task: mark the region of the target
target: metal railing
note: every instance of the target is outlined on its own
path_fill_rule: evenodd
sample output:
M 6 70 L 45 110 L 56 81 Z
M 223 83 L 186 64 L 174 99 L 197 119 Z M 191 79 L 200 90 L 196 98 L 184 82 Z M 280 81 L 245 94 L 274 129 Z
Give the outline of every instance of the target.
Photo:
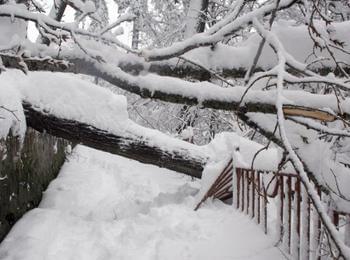
M 235 168 L 231 159 L 202 199 L 197 205 L 195 209 L 196 211 L 204 201 L 211 197 L 223 200 L 232 199 L 233 206 L 261 225 L 265 233 L 274 233 L 280 249 L 293 259 L 300 259 L 304 260 L 308 259 L 337 259 L 338 253 L 323 224 L 298 175 L 278 172 L 257 170 L 240 168 Z M 350 228 L 350 215 L 345 213 L 333 211 L 330 206 L 328 212 L 337 229 L 341 229 L 346 244 L 349 246 Z M 328 197 L 318 189 L 317 190 L 321 199 L 325 199 Z

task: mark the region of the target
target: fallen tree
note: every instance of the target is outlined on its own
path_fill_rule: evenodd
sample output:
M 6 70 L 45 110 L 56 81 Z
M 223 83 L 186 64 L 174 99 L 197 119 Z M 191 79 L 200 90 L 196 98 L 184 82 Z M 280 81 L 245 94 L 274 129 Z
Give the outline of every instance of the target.
M 51 114 L 45 113 L 35 109 L 31 104 L 24 102 L 23 106 L 26 118 L 27 125 L 40 132 L 46 132 L 54 136 L 66 139 L 75 144 L 82 144 L 92 148 L 133 159 L 143 163 L 147 163 L 155 165 L 185 174 L 197 178 L 201 178 L 203 168 L 209 158 L 197 154 L 195 157 L 195 151 L 190 151 L 184 147 L 180 149 L 171 151 L 163 149 L 137 136 L 131 137 L 130 135 L 124 136 L 114 134 L 87 124 L 72 120 L 61 118 Z
M 344 187 L 339 188 L 337 184 L 348 183 L 348 171 L 343 169 L 342 161 L 348 161 L 338 154 L 348 147 L 350 108 L 349 89 L 349 63 L 348 13 L 344 13 L 347 1 L 307 1 L 279 0 L 262 2 L 237 0 L 212 21 L 208 20 L 206 30 L 169 46 L 150 49 L 135 50 L 120 42 L 112 30 L 123 21 L 130 20 L 130 15 L 95 31 L 87 30 L 80 25 L 84 17 L 93 15 L 94 11 L 79 0 L 70 0 L 83 13 L 72 23 L 60 22 L 58 15 L 49 17 L 8 5 L 0 7 L 0 16 L 35 22 L 43 38 L 49 40 L 50 46 L 42 46 L 18 43 L 3 49 L 2 60 L 5 67 L 22 69 L 25 73 L 35 70 L 65 72 L 88 75 L 100 79 L 141 97 L 211 109 L 231 111 L 239 118 L 235 123 L 244 123 L 268 139 L 266 149 L 272 141 L 283 149 L 285 155 L 281 165 L 290 160 L 301 178 L 306 191 L 316 206 L 316 210 L 337 250 L 335 258 L 350 258 L 350 254 L 339 236 L 314 188 L 321 185 L 343 202 L 348 201 L 350 196 Z M 35 107 L 43 98 L 31 103 L 24 98 L 24 111 L 29 125 L 40 131 L 46 131 L 73 141 L 141 161 L 176 170 L 192 176 L 200 177 L 200 172 L 207 160 L 205 156 L 194 156 L 190 148 L 167 147 L 155 144 L 139 135 L 123 135 L 123 124 L 115 126 L 113 133 L 98 125 L 93 125 L 94 120 L 83 121 L 75 112 L 73 103 L 69 112 L 61 116 Z M 285 16 L 294 21 L 292 27 L 281 21 Z M 289 36 L 303 43 L 290 45 Z M 275 19 L 282 22 L 280 29 L 273 24 Z M 336 190 L 327 184 L 336 182 Z M 68 41 L 72 46 L 64 46 L 63 41 Z M 58 105 L 53 99 L 45 101 Z M 324 173 L 330 176 L 335 179 L 325 178 Z M 106 122 L 113 123 L 111 116 Z

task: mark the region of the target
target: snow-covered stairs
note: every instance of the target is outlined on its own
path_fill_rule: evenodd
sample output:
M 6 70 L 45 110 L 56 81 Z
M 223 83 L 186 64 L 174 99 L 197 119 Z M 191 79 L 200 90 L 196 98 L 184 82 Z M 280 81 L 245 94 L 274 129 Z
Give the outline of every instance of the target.
M 64 166 L 57 179 L 50 184 L 39 207 L 27 213 L 15 226 L 0 246 L 0 259 L 68 260 L 113 259 L 162 259 L 224 259 L 283 259 L 282 254 L 274 246 L 273 240 L 265 235 L 260 227 L 230 206 L 217 201 L 204 203 L 198 211 L 192 211 L 197 200 L 195 196 L 200 186 L 200 181 L 192 181 L 189 177 L 164 169 L 149 165 L 145 165 L 131 160 L 90 149 L 79 145 Z

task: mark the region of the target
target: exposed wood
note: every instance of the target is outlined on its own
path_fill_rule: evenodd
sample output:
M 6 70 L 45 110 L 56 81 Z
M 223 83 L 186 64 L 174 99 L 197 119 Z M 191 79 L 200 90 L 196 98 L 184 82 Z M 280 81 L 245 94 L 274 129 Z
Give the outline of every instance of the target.
M 336 116 L 326 111 L 312 109 L 303 107 L 294 106 L 284 106 L 283 109 L 285 116 L 297 116 L 314 119 L 319 120 L 323 122 L 332 122 L 336 120 L 337 118 Z
M 46 132 L 54 136 L 66 139 L 74 143 L 82 144 L 92 148 L 119 155 L 138 161 L 155 165 L 179 172 L 197 178 L 201 178 L 203 167 L 209 158 L 197 157 L 193 157 L 190 152 L 183 149 L 174 150 L 170 152 L 164 150 L 160 147 L 155 146 L 140 138 L 135 138 L 118 135 L 116 135 L 90 125 L 75 121 L 59 118 L 51 114 L 46 114 L 36 110 L 28 103 L 23 103 L 28 127 L 29 126 L 40 132 Z

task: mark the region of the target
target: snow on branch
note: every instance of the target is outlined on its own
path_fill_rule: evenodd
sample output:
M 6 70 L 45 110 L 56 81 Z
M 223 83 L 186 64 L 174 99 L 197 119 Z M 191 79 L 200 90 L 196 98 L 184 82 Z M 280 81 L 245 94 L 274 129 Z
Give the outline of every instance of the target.
M 151 98 L 174 103 L 193 105 L 198 105 L 201 107 L 234 111 L 253 112 L 276 113 L 276 109 L 274 103 L 276 95 L 276 90 L 265 91 L 261 90 L 252 90 L 245 94 L 246 87 L 241 86 L 237 86 L 233 88 L 223 88 L 209 82 L 203 82 L 197 83 L 184 81 L 180 79 L 168 77 L 163 77 L 152 74 L 133 76 L 121 70 L 120 68 L 97 62 L 93 59 L 82 58 L 73 54 L 66 58 L 70 63 L 64 63 L 49 59 L 24 59 L 29 70 L 38 71 L 50 71 L 79 73 L 99 77 L 116 86 L 132 93 L 137 94 L 144 98 Z M 343 100 L 340 107 L 335 96 L 330 94 L 329 95 L 313 94 L 302 91 L 289 90 L 285 92 L 285 108 L 286 114 L 291 115 L 317 119 L 325 121 L 335 121 L 338 117 L 346 119 L 350 119 L 350 99 Z M 3 62 L 6 67 L 11 67 L 18 68 L 16 57 L 2 55 Z M 244 99 L 242 103 L 242 95 L 244 95 Z
M 315 205 L 315 208 L 322 222 L 338 250 L 340 256 L 346 259 L 350 258 L 350 252 L 348 247 L 344 243 L 339 232 L 333 224 L 321 200 L 318 195 L 312 182 L 309 181 L 309 177 L 304 168 L 302 161 L 294 150 L 288 137 L 285 125 L 285 115 L 283 109 L 285 96 L 284 85 L 284 80 L 285 68 L 290 57 L 279 40 L 272 32 L 265 30 L 262 24 L 255 18 L 253 21 L 254 26 L 272 47 L 278 55 L 278 63 L 276 67 L 277 73 L 277 95 L 276 99 L 277 117 L 279 132 L 281 139 L 290 159 L 299 175 L 309 197 Z M 290 63 L 295 63 L 294 60 L 289 60 Z
M 8 71 L 0 74 L 0 87 L 6 85 L 7 92 L 1 90 L 0 101 L 4 103 L 3 98 L 8 100 L 4 109 L 0 106 L 0 129 L 1 139 L 6 137 L 10 128 L 15 129 L 13 123 L 22 122 L 22 125 L 18 127 L 18 131 L 12 134 L 24 134 L 26 126 L 25 122 L 31 127 L 39 131 L 45 131 L 51 134 L 71 141 L 75 143 L 81 143 L 91 147 L 127 157 L 146 163 L 150 163 L 188 174 L 194 177 L 200 178 L 203 165 L 208 161 L 210 154 L 206 149 L 175 138 L 155 130 L 148 129 L 137 124 L 130 120 L 126 108 L 126 100 L 124 96 L 116 95 L 108 90 L 66 74 L 43 72 L 32 73 L 27 76 L 18 71 Z M 9 96 L 2 95 L 8 92 Z M 16 118 L 12 117 L 16 112 Z M 15 107 L 14 104 L 20 105 Z
M 217 43 L 221 41 L 226 37 L 233 34 L 239 30 L 244 26 L 252 22 L 253 17 L 258 17 L 265 16 L 271 13 L 275 8 L 275 4 L 269 4 L 245 14 L 244 15 L 233 20 L 231 16 L 226 17 L 227 21 L 224 18 L 218 27 L 223 26 L 219 29 L 215 30 L 210 30 L 207 32 L 199 33 L 181 42 L 176 43 L 171 46 L 162 49 L 144 50 L 142 51 L 142 55 L 149 61 L 158 60 L 162 60 L 172 58 L 183 54 L 198 47 L 203 46 L 208 46 Z M 292 0 L 282 0 L 279 6 L 279 9 L 283 9 L 291 6 L 298 1 Z M 236 10 L 240 10 L 238 6 Z
M 22 20 L 31 21 L 35 23 L 39 29 L 39 31 L 43 36 L 48 37 L 52 40 L 55 40 L 60 43 L 60 39 L 66 40 L 71 37 L 75 40 L 78 45 L 80 44 L 74 36 L 77 35 L 94 38 L 94 39 L 104 41 L 117 46 L 130 52 L 134 52 L 133 50 L 123 43 L 116 39 L 110 36 L 105 34 L 107 28 L 105 28 L 100 32 L 96 33 L 90 32 L 86 30 L 80 29 L 76 23 L 65 23 L 57 21 L 44 14 L 38 13 L 33 13 L 24 9 L 19 8 L 13 5 L 0 5 L 0 17 L 11 17 L 11 19 L 17 18 Z M 121 21 L 119 23 L 132 20 L 132 17 L 128 16 L 130 17 L 126 17 Z
M 148 129 L 137 124 L 130 120 L 126 108 L 126 100 L 124 96 L 117 95 L 108 90 L 85 81 L 74 76 L 60 73 L 36 72 L 25 75 L 17 70 L 4 72 L 0 76 L 0 82 L 7 82 L 7 89 L 11 92 L 12 101 L 23 105 L 18 108 L 18 115 L 22 121 L 25 115 L 27 125 L 39 131 L 45 131 L 55 136 L 67 139 L 75 143 L 80 143 L 98 149 L 123 156 L 146 163 L 150 163 L 186 174 L 195 177 L 200 178 L 205 164 L 209 161 L 220 161 L 223 153 L 228 153 L 232 147 L 226 143 L 238 142 L 246 152 L 246 160 L 250 163 L 254 156 L 255 151 L 261 149 L 262 146 L 254 142 L 245 140 L 241 137 L 227 133 L 219 136 L 209 145 L 199 146 L 186 142 L 155 130 Z M 277 149 L 270 149 L 260 154 L 255 164 L 262 168 L 276 169 L 279 159 Z M 270 163 L 266 164 L 266 158 L 271 159 Z M 25 124 L 20 131 L 25 132 Z M 5 127 L 1 124 L 0 131 Z

